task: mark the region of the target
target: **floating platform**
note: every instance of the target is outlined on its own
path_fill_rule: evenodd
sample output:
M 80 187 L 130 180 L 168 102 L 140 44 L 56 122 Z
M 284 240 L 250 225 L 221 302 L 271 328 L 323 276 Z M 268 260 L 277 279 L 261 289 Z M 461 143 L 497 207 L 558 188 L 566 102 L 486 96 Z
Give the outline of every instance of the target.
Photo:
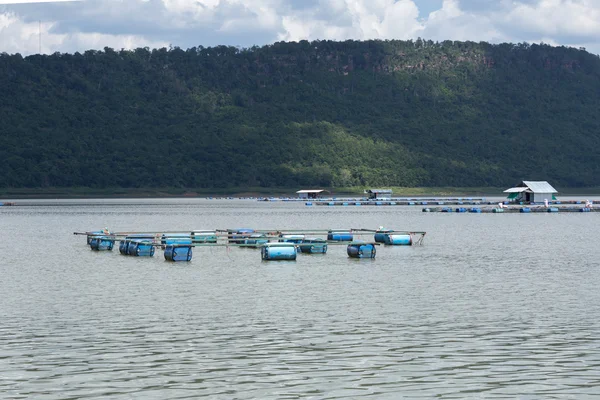
M 399 231 L 380 227 L 378 230 L 359 228 L 319 230 L 257 230 L 248 228 L 238 229 L 225 229 L 186 231 L 152 232 L 111 232 L 107 235 L 106 231 L 73 232 L 77 235 L 85 235 L 91 248 L 95 250 L 111 250 L 115 242 L 119 242 L 119 252 L 124 255 L 153 257 L 158 246 L 164 250 L 164 258 L 169 261 L 191 261 L 194 247 L 237 247 L 260 248 L 262 260 L 294 260 L 298 252 L 309 254 L 327 254 L 329 246 L 347 245 L 347 254 L 353 258 L 375 258 L 375 246 L 381 243 L 387 245 L 422 245 L 426 232 Z M 368 241 L 372 236 L 376 242 Z
M 338 200 L 334 201 L 306 201 L 305 206 L 447 206 L 460 206 L 464 207 L 471 206 L 496 206 L 500 203 L 497 201 L 487 201 L 484 199 L 439 199 L 427 200 L 422 199 L 418 200 L 378 200 L 342 201 Z M 572 200 L 568 201 L 554 201 L 547 203 L 553 206 L 580 205 L 583 207 L 586 201 Z M 516 203 L 502 202 L 506 205 L 519 206 L 544 206 L 544 203 L 524 203 L 514 204 Z M 600 202 L 593 199 L 593 203 Z
M 501 208 L 497 207 L 459 207 L 455 208 L 449 207 L 427 207 L 422 209 L 423 212 L 459 213 L 496 213 L 500 214 L 529 213 L 560 213 L 599 212 L 600 209 L 581 207 L 564 206 L 558 207 L 548 207 L 540 206 L 520 207 L 510 206 Z

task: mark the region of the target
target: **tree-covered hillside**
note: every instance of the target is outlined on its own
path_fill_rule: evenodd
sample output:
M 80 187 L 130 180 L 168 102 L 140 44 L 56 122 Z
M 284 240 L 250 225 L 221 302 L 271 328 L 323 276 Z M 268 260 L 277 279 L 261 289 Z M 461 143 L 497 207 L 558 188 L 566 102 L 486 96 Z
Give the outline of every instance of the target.
M 416 41 L 368 41 L 279 43 L 247 49 L 228 47 L 118 51 L 106 47 L 103 51 L 43 56 L 0 55 L 0 187 L 165 187 L 220 188 L 234 186 L 292 187 L 303 186 L 508 186 L 524 179 L 543 179 L 561 187 L 600 186 L 600 58 L 583 50 L 543 45 L 446 42 Z

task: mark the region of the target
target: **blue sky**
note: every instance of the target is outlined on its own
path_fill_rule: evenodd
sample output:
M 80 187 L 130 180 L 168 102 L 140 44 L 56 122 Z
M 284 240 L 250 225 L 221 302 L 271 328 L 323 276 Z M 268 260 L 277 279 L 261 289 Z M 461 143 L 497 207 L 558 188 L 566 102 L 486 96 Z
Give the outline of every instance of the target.
M 28 0 L 0 0 L 0 52 L 30 54 L 38 53 L 40 32 L 42 53 L 83 51 L 88 49 L 152 47 L 178 46 L 184 48 L 201 45 L 210 46 L 222 44 L 245 47 L 267 44 L 282 40 L 408 39 L 420 37 L 433 40 L 464 40 L 498 42 L 542 42 L 554 45 L 585 47 L 596 54 L 600 53 L 600 0 L 111 0 L 47 1 L 32 3 Z

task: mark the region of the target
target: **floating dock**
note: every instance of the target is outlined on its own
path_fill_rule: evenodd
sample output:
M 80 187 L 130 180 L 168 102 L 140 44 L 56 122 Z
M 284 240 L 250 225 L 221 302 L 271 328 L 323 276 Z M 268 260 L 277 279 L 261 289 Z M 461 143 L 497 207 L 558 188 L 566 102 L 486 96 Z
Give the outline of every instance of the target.
M 600 209 L 581 207 L 566 206 L 556 207 L 534 206 L 525 206 L 521 207 L 515 206 L 511 206 L 507 207 L 459 207 L 455 208 L 449 207 L 427 207 L 422 209 L 423 212 L 429 213 L 431 212 L 436 213 L 496 213 L 500 214 L 519 213 L 569 213 L 592 212 L 599 212 Z
M 487 201 L 484 199 L 422 199 L 418 200 L 377 200 L 343 201 L 337 200 L 333 201 L 306 201 L 305 206 L 447 206 L 491 206 L 498 205 L 499 201 Z M 586 201 L 572 200 L 567 201 L 554 201 L 547 203 L 553 206 L 576 205 L 585 205 Z M 529 205 L 534 206 L 544 205 L 544 203 L 519 203 L 518 206 L 525 206 Z M 509 205 L 513 205 L 514 203 L 503 202 L 503 204 Z M 594 200 L 593 203 L 600 201 Z

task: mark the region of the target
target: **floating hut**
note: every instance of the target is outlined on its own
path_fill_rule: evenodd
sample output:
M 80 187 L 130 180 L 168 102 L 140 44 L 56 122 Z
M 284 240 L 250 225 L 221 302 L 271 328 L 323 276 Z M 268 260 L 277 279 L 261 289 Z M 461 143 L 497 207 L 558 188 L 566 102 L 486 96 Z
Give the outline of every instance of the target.
M 368 196 L 369 200 L 385 199 L 389 199 L 388 200 L 392 198 L 392 190 L 390 189 L 369 189 L 364 191 L 364 193 L 369 195 Z
M 542 203 L 546 201 L 550 202 L 556 199 L 554 195 L 557 191 L 546 181 L 523 181 L 515 187 L 504 190 L 504 193 L 508 193 L 508 201 L 516 203 L 524 202 L 529 203 Z
M 299 190 L 296 192 L 298 195 L 299 199 L 304 199 L 302 200 L 311 199 L 316 199 L 326 192 L 328 191 L 321 189 L 314 190 L 310 190 L 302 189 L 304 190 Z

